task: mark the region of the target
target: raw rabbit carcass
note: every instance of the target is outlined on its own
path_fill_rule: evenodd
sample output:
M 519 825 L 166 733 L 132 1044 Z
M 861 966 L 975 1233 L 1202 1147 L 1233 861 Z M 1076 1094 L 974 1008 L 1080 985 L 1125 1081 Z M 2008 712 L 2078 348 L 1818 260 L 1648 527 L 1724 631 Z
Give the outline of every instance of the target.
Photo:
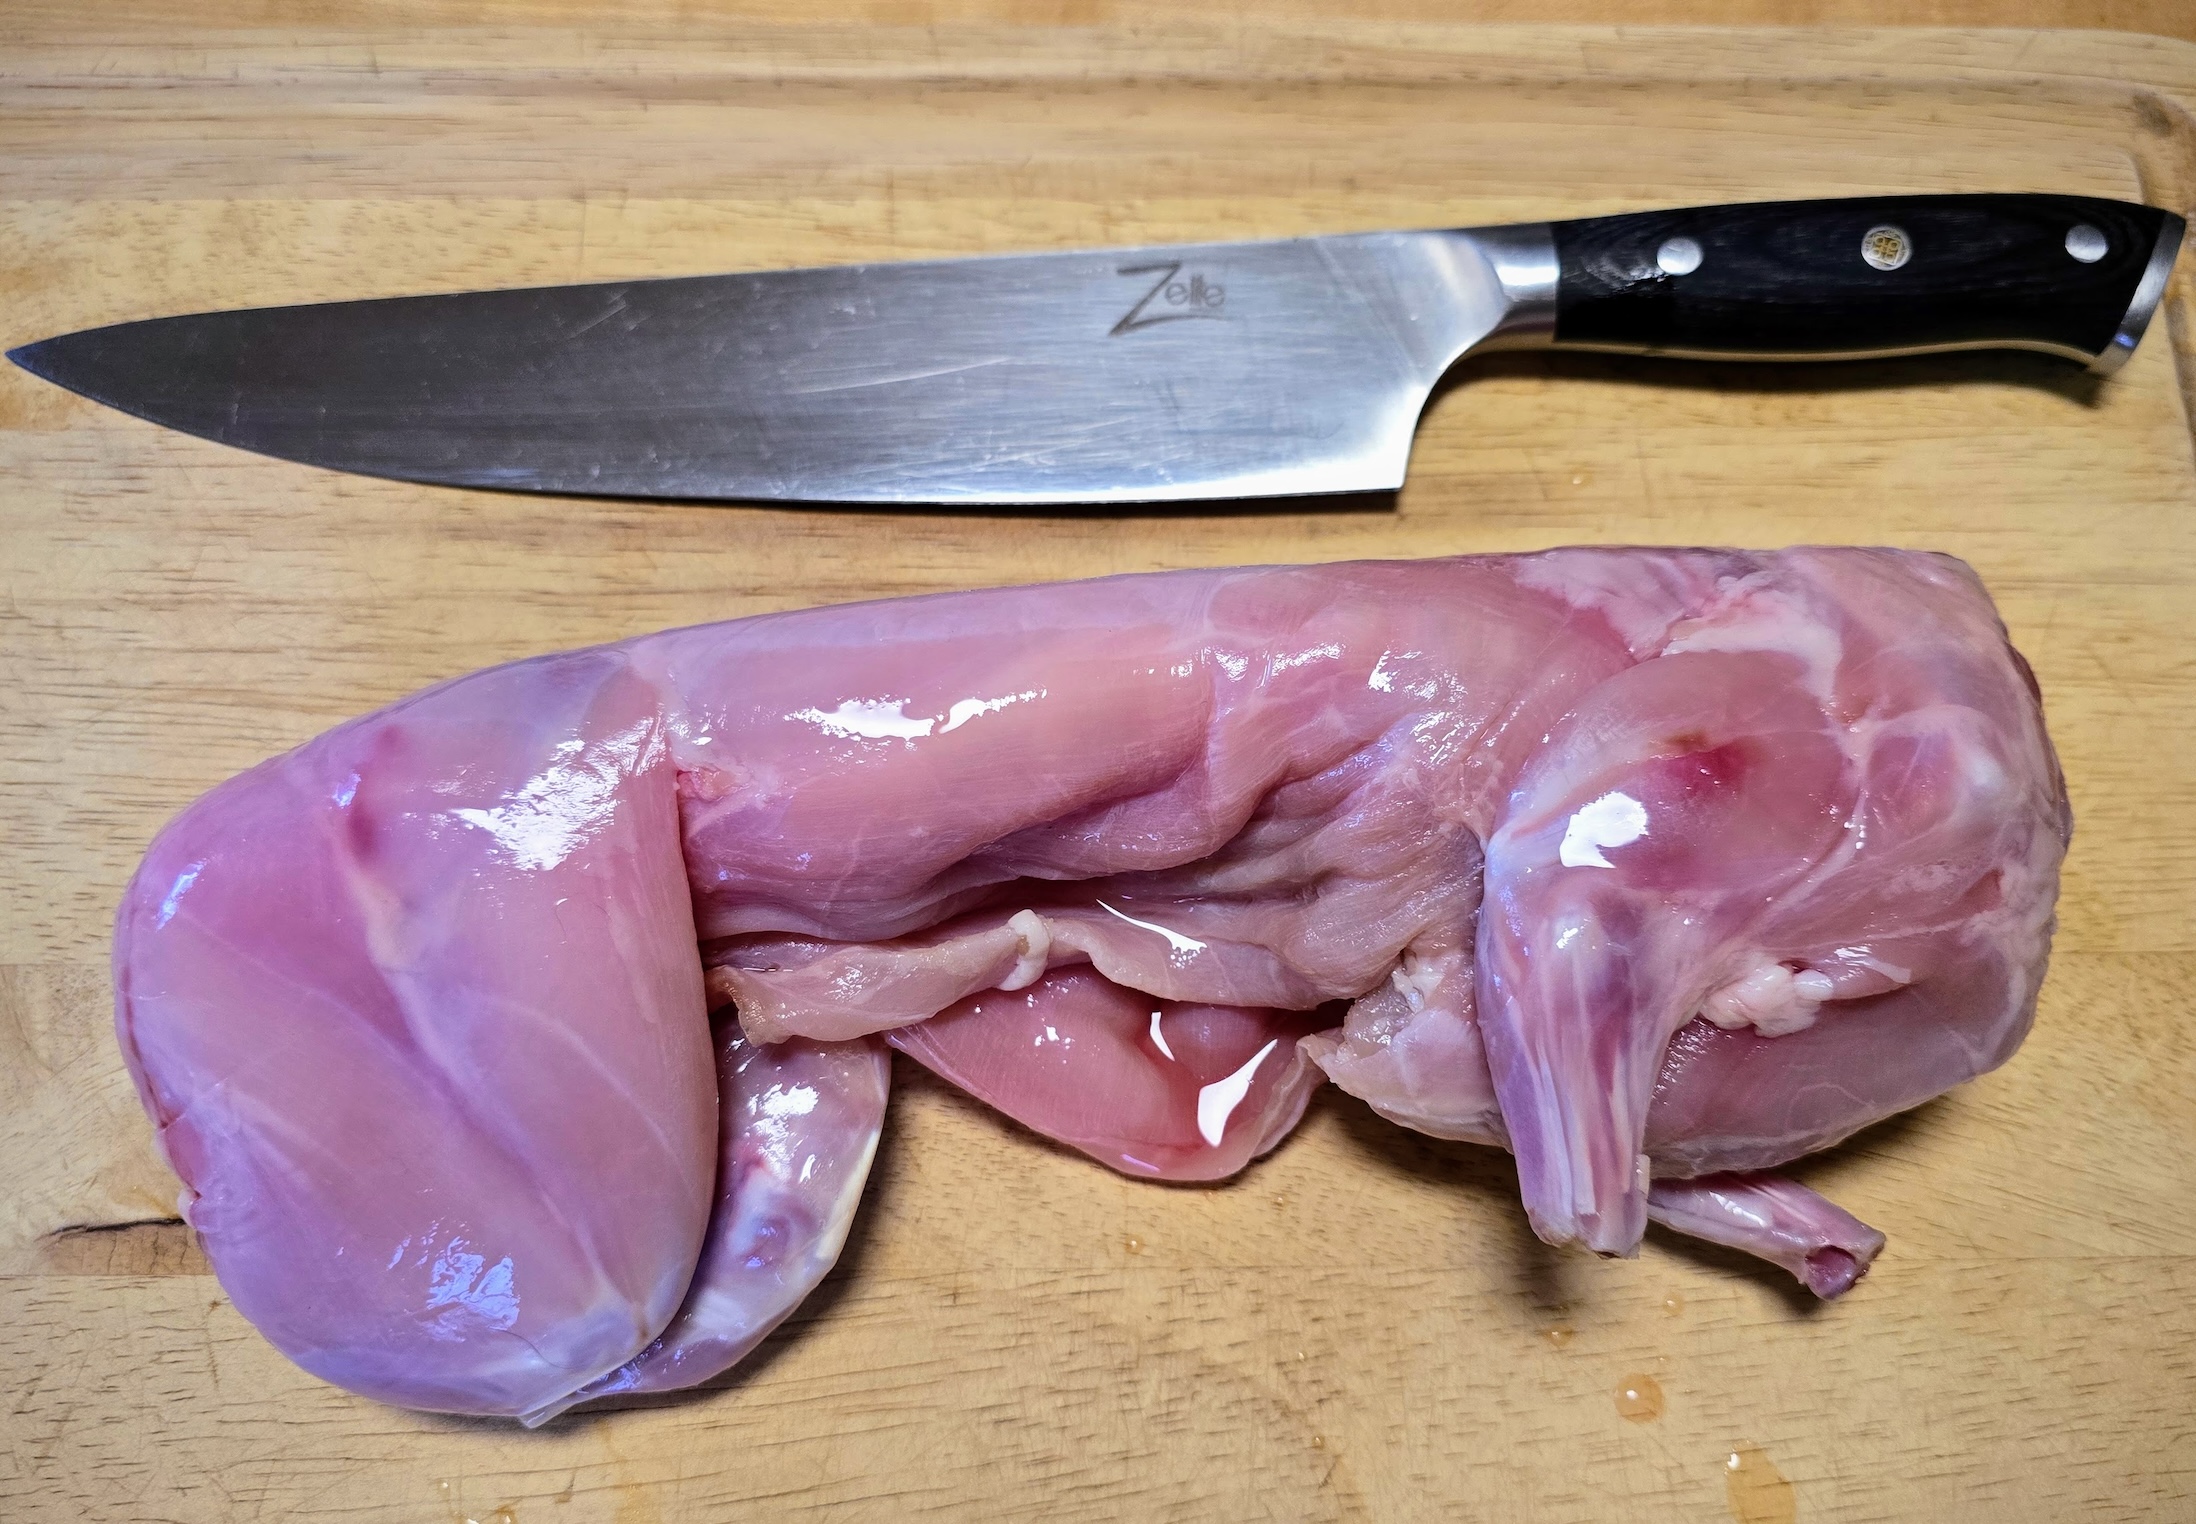
M 211 791 L 159 835 L 122 904 L 115 957 L 120 1041 L 210 1259 L 238 1307 L 307 1370 L 387 1402 L 540 1419 L 582 1399 L 705 1381 L 764 1336 L 836 1257 L 880 1131 L 888 1043 L 1032 1127 L 1132 1175 L 1215 1180 L 1277 1144 L 1326 1078 L 1405 1127 L 1512 1149 L 1530 1221 L 1547 1241 L 1627 1255 L 1650 1219 L 1768 1257 L 1828 1296 L 1863 1274 L 1882 1236 L 1770 1170 L 2003 1062 L 2027 1030 L 2043 970 L 2069 814 L 2030 678 L 1972 573 L 1947 557 L 1889 551 L 1568 550 L 1530 556 L 1159 574 L 813 610 L 671 632 L 471 675 L 344 726 Z

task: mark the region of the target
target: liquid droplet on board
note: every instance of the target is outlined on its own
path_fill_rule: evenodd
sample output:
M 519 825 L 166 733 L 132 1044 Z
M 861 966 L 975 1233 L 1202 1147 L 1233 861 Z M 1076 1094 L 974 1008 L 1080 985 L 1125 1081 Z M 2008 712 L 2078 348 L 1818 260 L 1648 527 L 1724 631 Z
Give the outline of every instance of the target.
M 1685 1304 L 1682 1296 L 1675 1292 L 1671 1292 L 1664 1297 L 1661 1304 L 1661 1309 L 1664 1315 L 1674 1317 L 1680 1315 L 1684 1310 Z
M 1666 1404 L 1662 1388 L 1652 1377 L 1642 1373 L 1626 1376 L 1618 1383 L 1615 1393 L 1615 1404 L 1619 1415 L 1632 1423 L 1656 1422 L 1664 1413 Z
M 1310 1439 L 1311 1447 L 1315 1449 L 1323 1449 L 1325 1445 L 1324 1437 L 1320 1435 L 1315 1435 Z
M 1797 1514 L 1795 1488 L 1758 1447 L 1744 1446 L 1728 1454 L 1725 1467 L 1727 1504 L 1732 1518 L 1740 1524 L 1794 1524 Z
M 1132 1255 L 1142 1254 L 1145 1246 L 1143 1240 L 1135 1235 L 1125 1237 L 1124 1246 L 1127 1252 Z
M 1559 1349 L 1568 1345 L 1575 1336 L 1575 1330 L 1567 1325 L 1554 1325 L 1542 1331 L 1545 1339 L 1554 1347 Z

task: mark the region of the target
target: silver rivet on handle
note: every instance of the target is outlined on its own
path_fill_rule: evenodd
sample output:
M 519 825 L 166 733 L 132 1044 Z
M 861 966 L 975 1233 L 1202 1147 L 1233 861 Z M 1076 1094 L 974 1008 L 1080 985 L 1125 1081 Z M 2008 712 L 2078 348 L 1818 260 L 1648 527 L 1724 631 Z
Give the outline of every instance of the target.
M 1698 269 L 1702 263 L 1704 255 L 1701 245 L 1691 237 L 1675 236 L 1663 242 L 1656 252 L 1656 264 L 1663 273 L 1672 276 L 1687 275 Z
M 2097 227 L 2084 223 L 2073 226 L 2065 236 L 2065 249 L 2071 257 L 2084 264 L 2095 264 L 2108 252 L 2109 244 L 2105 235 Z

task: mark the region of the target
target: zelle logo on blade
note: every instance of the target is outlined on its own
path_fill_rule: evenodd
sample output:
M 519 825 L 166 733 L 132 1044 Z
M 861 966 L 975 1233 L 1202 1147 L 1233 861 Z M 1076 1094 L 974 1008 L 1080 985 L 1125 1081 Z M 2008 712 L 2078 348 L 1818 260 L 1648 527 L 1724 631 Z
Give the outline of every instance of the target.
M 1158 279 L 1130 311 L 1108 331 L 1112 337 L 1159 324 L 1189 319 L 1222 318 L 1226 295 L 1224 286 L 1208 281 L 1202 273 L 1192 273 L 1186 280 L 1178 279 L 1183 266 L 1181 260 L 1123 267 L 1117 273 L 1123 276 L 1158 275 Z M 1169 310 L 1146 312 L 1157 301 Z

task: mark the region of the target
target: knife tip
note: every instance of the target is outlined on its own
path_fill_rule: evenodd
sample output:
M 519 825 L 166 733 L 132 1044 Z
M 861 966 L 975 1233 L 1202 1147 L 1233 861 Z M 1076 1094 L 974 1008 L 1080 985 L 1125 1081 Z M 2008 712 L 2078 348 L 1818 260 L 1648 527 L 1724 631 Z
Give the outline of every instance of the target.
M 45 372 L 37 362 L 37 353 L 51 341 L 33 341 L 4 351 L 5 358 L 20 368 L 43 379 L 47 379 Z
M 83 362 L 87 358 L 82 347 L 72 342 L 78 335 L 64 334 L 20 345 L 5 351 L 5 358 L 24 371 L 50 384 L 88 396 L 93 394 L 87 385 L 89 375 Z

